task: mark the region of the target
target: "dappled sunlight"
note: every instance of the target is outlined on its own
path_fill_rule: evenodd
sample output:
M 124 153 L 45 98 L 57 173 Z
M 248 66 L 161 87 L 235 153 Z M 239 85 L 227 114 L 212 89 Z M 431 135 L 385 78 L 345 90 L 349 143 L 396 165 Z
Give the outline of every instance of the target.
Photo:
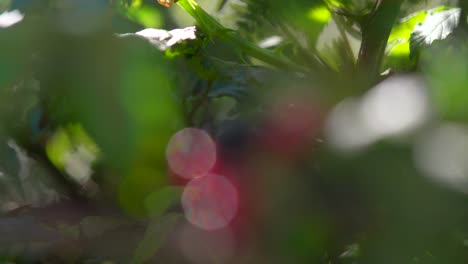
M 173 135 L 168 144 L 166 150 L 166 156 L 170 169 L 179 176 L 188 179 L 199 177 L 206 175 L 214 165 L 216 161 L 216 146 L 213 140 L 208 133 L 200 129 L 192 128 L 186 128 Z
M 181 198 L 185 216 L 188 221 L 196 226 L 205 230 L 213 230 L 223 228 L 229 225 L 230 221 L 234 218 L 237 212 L 239 201 L 238 192 L 232 183 L 228 179 L 223 176 L 213 174 L 209 174 L 203 177 L 194 179 L 187 184 Z

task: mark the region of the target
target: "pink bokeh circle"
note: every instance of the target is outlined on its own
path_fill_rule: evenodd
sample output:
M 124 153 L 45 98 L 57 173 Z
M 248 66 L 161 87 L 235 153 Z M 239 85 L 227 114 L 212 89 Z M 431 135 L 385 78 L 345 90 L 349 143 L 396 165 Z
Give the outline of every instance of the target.
M 205 230 L 213 230 L 222 228 L 227 226 L 237 213 L 239 201 L 238 193 L 235 187 L 228 179 L 223 176 L 213 174 L 209 174 L 204 177 L 193 179 L 187 184 L 181 198 L 185 216 L 188 221 L 194 225 Z
M 186 179 L 192 179 L 206 175 L 212 168 L 216 161 L 216 147 L 214 142 L 208 133 L 203 130 L 195 128 L 184 128 L 173 135 L 168 144 L 166 150 L 166 156 L 170 169 L 179 176 Z

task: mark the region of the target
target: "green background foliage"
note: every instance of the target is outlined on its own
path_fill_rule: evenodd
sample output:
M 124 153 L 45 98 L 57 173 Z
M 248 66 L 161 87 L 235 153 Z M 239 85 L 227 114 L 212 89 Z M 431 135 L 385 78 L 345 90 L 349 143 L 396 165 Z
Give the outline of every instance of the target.
M 464 148 L 468 142 L 467 5 L 460 1 L 386 0 L 240 1 L 180 0 L 168 9 L 151 0 L 107 0 L 89 1 L 67 0 L 0 0 L 0 261 L 19 263 L 416 263 L 466 263 L 468 259 L 467 238 L 468 153 Z M 217 146 L 217 162 L 212 171 L 228 177 L 236 186 L 240 199 L 237 215 L 227 229 L 234 242 L 213 243 L 224 231 L 203 231 L 195 254 L 179 240 L 189 223 L 180 202 L 186 181 L 171 171 L 167 164 L 166 147 L 173 134 L 186 127 L 197 127 L 210 134 Z M 372 128 L 359 127 L 374 115 L 384 119 L 390 115 L 395 125 L 420 109 L 412 91 L 416 79 L 424 93 L 424 120 L 411 131 L 397 131 L 377 121 Z M 393 85 L 387 101 L 369 104 L 389 83 Z M 18 14 L 22 17 L 14 24 L 1 24 Z M 334 119 L 341 111 L 348 115 L 338 120 L 337 131 Z M 333 139 L 334 135 L 345 135 L 341 142 Z

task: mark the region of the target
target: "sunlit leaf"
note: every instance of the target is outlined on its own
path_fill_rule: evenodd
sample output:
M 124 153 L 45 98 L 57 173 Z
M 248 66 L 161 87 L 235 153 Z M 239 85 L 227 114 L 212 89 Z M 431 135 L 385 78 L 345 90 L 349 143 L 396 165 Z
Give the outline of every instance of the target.
M 414 63 L 410 59 L 410 38 L 413 31 L 415 27 L 418 23 L 422 23 L 426 17 L 428 11 L 421 11 L 410 15 L 402 20 L 394 26 L 389 37 L 386 51 L 387 55 L 385 63 L 385 68 L 392 67 L 400 68 L 406 65 L 410 65 Z
M 46 147 L 47 155 L 54 165 L 61 169 L 64 169 L 64 157 L 66 152 L 71 152 L 72 148 L 72 144 L 70 139 L 68 135 L 64 129 L 59 129 L 50 139 Z
M 429 10 L 424 22 L 417 24 L 414 31 L 411 36 L 410 43 L 411 55 L 413 55 L 419 48 L 423 46 L 430 45 L 436 40 L 440 40 L 444 39 L 454 31 L 458 24 L 460 19 L 460 14 L 461 10 L 458 8 L 448 9 L 439 10 L 442 8 L 435 8 L 437 9 Z
M 134 34 L 122 34 L 119 36 L 139 36 L 144 38 L 148 40 L 153 45 L 161 50 L 165 50 L 170 47 L 185 40 L 192 40 L 196 39 L 196 29 L 193 25 L 192 27 L 188 27 L 183 29 L 177 29 L 169 31 L 163 30 L 161 29 L 149 28 L 139 31 Z

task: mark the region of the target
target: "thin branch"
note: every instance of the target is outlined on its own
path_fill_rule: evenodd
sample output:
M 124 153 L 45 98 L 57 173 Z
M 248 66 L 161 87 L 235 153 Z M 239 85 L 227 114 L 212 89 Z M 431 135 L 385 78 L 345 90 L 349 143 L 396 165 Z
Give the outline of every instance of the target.
M 334 70 L 327 63 L 320 55 L 319 51 L 313 46 L 309 45 L 309 49 L 305 48 L 300 42 L 297 38 L 295 33 L 293 33 L 289 27 L 283 23 L 279 22 L 275 24 L 275 25 L 279 27 L 283 34 L 285 34 L 288 38 L 293 40 L 296 45 L 296 46 L 300 51 L 302 55 L 306 56 L 306 58 L 310 61 L 309 65 L 313 66 L 315 70 L 321 71 L 321 70 L 325 69 L 329 72 L 331 72 Z
M 344 42 L 346 51 L 350 57 L 351 58 L 352 58 L 354 62 L 356 60 L 348 38 L 347 35 L 346 30 L 343 25 L 344 22 L 343 21 L 341 17 L 334 15 L 334 19 L 337 25 L 337 27 L 342 37 L 343 41 Z

